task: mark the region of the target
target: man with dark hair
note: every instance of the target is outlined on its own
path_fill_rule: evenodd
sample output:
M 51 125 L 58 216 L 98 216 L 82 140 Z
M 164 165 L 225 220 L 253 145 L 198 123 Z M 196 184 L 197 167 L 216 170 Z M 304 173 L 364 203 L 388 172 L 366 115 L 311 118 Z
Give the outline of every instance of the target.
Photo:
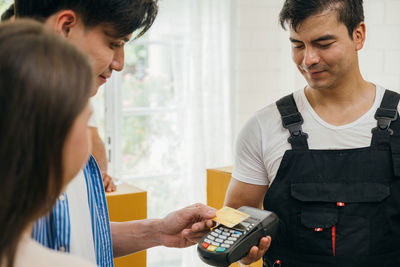
M 299 25 L 308 17 L 320 13 L 325 10 L 330 9 L 335 9 L 337 12 L 337 17 L 338 21 L 344 24 L 348 31 L 350 39 L 353 39 L 353 31 L 360 23 L 364 21 L 363 0 L 346 1 L 342 0 L 311 0 L 297 5 L 294 1 L 286 1 L 280 13 L 279 21 L 283 29 L 286 29 L 286 24 L 289 24 L 290 28 L 296 31 Z
M 90 156 L 89 160 L 80 173 L 68 186 L 65 193 L 61 195 L 51 213 L 39 220 L 34 227 L 33 233 L 34 238 L 47 247 L 61 251 L 65 251 L 88 260 L 100 266 L 113 266 L 113 256 L 118 257 L 156 246 L 162 245 L 172 247 L 185 247 L 195 244 L 199 238 L 205 234 L 213 224 L 210 219 L 215 215 L 214 209 L 201 204 L 196 204 L 171 213 L 162 219 L 145 220 L 117 223 L 109 221 L 102 178 L 99 167 L 94 158 Z M 136 30 L 141 31 L 136 35 L 136 39 L 144 34 L 151 26 L 157 14 L 157 0 L 27 0 L 15 0 L 16 18 L 33 18 L 42 22 L 48 27 L 85 53 L 91 63 L 95 78 L 93 96 L 97 91 L 99 86 L 105 83 L 114 71 L 122 71 L 124 64 L 124 46 Z
M 365 80 L 361 75 L 358 62 L 358 51 L 364 47 L 366 29 L 362 0 L 286 0 L 279 16 L 282 26 L 288 25 L 292 47 L 292 59 L 307 82 L 305 87 L 257 112 L 245 125 L 238 138 L 232 179 L 226 197 L 225 204 L 235 208 L 245 205 L 264 208 L 276 213 L 280 219 L 280 227 L 275 238 L 263 237 L 258 246 L 252 247 L 248 255 L 242 260 L 246 265 L 263 257 L 265 266 L 306 267 L 339 266 L 400 266 L 400 160 L 400 122 L 397 118 L 400 95 Z
M 111 192 L 116 190 L 116 185 L 115 185 L 112 177 L 108 173 L 108 163 L 105 145 L 100 136 L 98 130 L 95 113 L 93 110 L 92 116 L 89 121 L 89 127 L 91 139 L 92 152 L 91 152 L 95 159 L 98 164 L 101 171 L 103 182 L 104 187 L 106 192 Z M 1 16 L 1 22 L 12 19 L 15 17 L 14 7 L 14 3 L 9 6 L 9 7 Z

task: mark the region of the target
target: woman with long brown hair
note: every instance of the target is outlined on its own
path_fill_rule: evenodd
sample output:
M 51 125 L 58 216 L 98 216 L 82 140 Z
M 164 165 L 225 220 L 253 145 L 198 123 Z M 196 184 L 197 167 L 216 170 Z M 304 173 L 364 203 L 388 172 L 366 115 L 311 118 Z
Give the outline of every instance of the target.
M 20 20 L 22 21 L 4 23 L 0 25 L 0 227 L 0 267 L 39 266 L 93 266 L 84 261 L 44 248 L 30 238 L 31 228 L 34 221 L 49 211 L 68 182 L 76 175 L 88 158 L 90 148 L 87 124 L 91 111 L 88 101 L 92 87 L 92 71 L 87 61 L 81 53 L 61 39 L 46 31 L 42 25 L 36 22 Z

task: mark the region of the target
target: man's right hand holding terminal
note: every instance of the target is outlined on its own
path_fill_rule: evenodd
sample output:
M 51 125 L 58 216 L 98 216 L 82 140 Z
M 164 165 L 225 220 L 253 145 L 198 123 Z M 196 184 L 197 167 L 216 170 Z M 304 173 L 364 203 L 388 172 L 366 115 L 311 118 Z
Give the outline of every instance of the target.
M 271 238 L 270 236 L 266 236 L 266 237 L 261 238 L 258 246 L 254 246 L 252 247 L 247 255 L 239 261 L 241 264 L 245 265 L 249 265 L 257 261 L 263 257 L 263 256 L 269 248 L 271 243 Z

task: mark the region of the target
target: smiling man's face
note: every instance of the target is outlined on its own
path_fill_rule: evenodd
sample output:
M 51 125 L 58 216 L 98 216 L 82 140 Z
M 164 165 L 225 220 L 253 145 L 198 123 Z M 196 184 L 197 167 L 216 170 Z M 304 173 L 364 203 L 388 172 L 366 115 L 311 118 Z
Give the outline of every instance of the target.
M 98 88 L 105 83 L 108 78 L 110 78 L 112 71 L 121 71 L 124 66 L 124 47 L 126 42 L 129 41 L 130 35 L 120 38 L 113 37 L 112 32 L 109 27 L 101 25 L 86 29 L 81 24 L 78 32 L 75 27 L 74 35 L 69 37 L 69 41 L 74 45 L 83 51 L 83 53 L 87 55 L 90 62 L 91 62 L 95 78 L 95 88 L 93 95 L 97 93 Z
M 358 61 L 357 52 L 360 48 L 350 37 L 347 28 L 343 23 L 339 22 L 337 12 L 333 10 L 328 10 L 319 14 L 310 16 L 299 25 L 296 32 L 292 27 L 290 30 L 290 40 L 292 44 L 292 57 L 297 67 L 306 80 L 309 86 L 315 89 L 334 88 L 346 82 L 358 68 Z

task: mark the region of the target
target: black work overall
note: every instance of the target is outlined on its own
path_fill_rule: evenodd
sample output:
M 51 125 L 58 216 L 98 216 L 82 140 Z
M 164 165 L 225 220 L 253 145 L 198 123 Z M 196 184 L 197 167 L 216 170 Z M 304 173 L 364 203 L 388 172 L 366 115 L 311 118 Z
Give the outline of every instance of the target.
M 400 96 L 396 93 L 386 90 L 382 102 L 375 115 L 379 126 L 374 128 L 370 147 L 342 150 L 314 150 L 308 148 L 307 134 L 302 132 L 303 119 L 299 113 L 292 95 L 283 98 L 277 102 L 284 126 L 291 134 L 288 140 L 293 149 L 285 152 L 275 179 L 271 185 L 264 199 L 264 208 L 276 213 L 280 219 L 279 233 L 272 241 L 271 246 L 264 257 L 264 266 L 301 267 L 350 266 L 381 266 L 400 267 L 400 120 L 397 120 L 397 107 Z

